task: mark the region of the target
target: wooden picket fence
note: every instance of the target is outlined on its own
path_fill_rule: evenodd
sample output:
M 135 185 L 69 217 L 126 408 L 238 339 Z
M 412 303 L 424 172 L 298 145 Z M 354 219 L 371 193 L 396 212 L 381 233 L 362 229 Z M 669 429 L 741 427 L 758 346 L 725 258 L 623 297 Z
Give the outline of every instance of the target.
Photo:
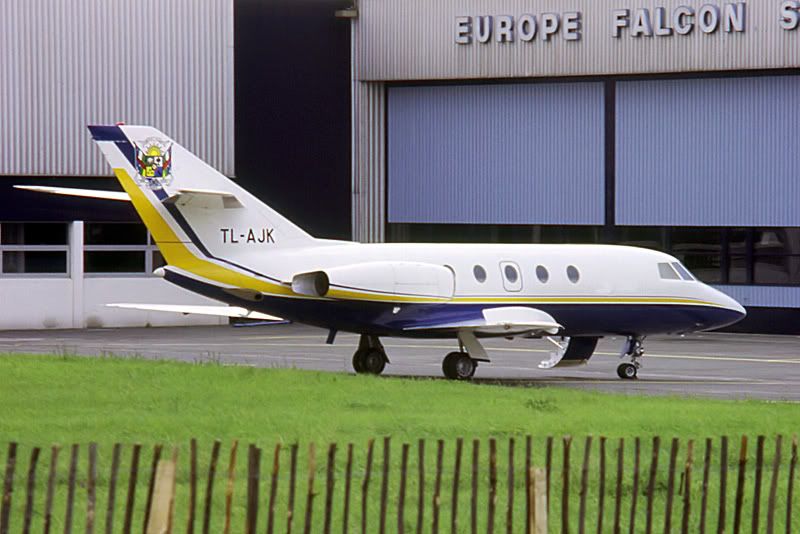
M 51 447 L 46 479 L 37 476 L 43 448 L 30 446 L 27 470 L 22 470 L 23 448 L 13 441 L 7 448 L 0 516 L 0 534 L 40 532 L 101 532 L 108 533 L 223 532 L 307 533 L 464 532 L 577 532 L 650 533 L 800 532 L 794 484 L 797 477 L 798 440 L 796 435 L 787 447 L 783 436 L 776 436 L 769 447 L 765 436 L 757 436 L 754 449 L 745 435 L 731 444 L 729 438 L 705 439 L 702 454 L 694 440 L 671 439 L 662 462 L 662 437 L 608 440 L 604 438 L 525 438 L 473 440 L 471 445 L 460 438 L 451 443 L 436 439 L 434 461 L 426 461 L 426 440 L 401 444 L 399 458 L 392 456 L 392 441 L 369 441 L 360 455 L 353 444 L 346 444 L 343 462 L 337 462 L 338 445 L 330 443 L 322 459 L 313 443 L 302 451 L 297 444 L 277 444 L 266 452 L 255 444 L 248 446 L 246 462 L 238 456 L 238 441 L 231 442 L 226 469 L 220 467 L 222 443 L 215 440 L 205 461 L 199 458 L 197 440 L 190 441 L 184 464 L 179 463 L 179 449 L 154 445 L 149 465 L 142 465 L 142 445 L 133 444 L 125 463 L 122 444 L 113 444 L 110 457 L 100 461 L 98 444 L 70 446 L 68 460 L 64 466 L 59 445 Z M 206 476 L 200 477 L 199 465 L 208 461 Z M 203 478 L 206 486 L 203 501 L 198 503 Z M 117 499 L 118 485 L 126 496 Z M 216 487 L 224 482 L 224 494 Z

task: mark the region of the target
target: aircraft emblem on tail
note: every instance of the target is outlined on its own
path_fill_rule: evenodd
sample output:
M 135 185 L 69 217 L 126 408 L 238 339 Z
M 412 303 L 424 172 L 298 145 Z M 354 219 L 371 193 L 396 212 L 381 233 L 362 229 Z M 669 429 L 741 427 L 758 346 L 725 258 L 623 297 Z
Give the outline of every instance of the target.
M 135 161 L 137 173 L 137 180 L 140 184 L 155 190 L 170 184 L 172 180 L 171 168 L 172 164 L 172 144 L 166 141 L 158 139 L 154 137 L 150 137 L 139 143 L 134 143 L 136 150 L 136 154 Z

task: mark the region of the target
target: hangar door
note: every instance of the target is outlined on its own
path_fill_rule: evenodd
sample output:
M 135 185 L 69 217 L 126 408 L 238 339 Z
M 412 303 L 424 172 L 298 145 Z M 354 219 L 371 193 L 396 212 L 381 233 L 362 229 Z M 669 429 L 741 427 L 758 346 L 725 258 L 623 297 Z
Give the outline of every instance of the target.
M 795 76 L 618 82 L 616 94 L 616 223 L 625 225 L 694 226 L 800 226 L 800 181 L 797 176 L 797 143 L 798 121 L 795 110 L 800 88 L 800 77 Z
M 565 84 L 526 84 L 406 87 L 389 87 L 388 92 L 387 158 L 388 172 L 388 223 L 548 224 L 604 224 L 603 85 L 598 83 L 569 83 Z

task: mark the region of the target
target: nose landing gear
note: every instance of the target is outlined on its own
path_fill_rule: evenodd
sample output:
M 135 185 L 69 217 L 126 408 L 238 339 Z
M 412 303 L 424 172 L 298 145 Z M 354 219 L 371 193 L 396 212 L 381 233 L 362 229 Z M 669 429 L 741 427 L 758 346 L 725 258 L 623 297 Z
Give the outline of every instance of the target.
M 620 358 L 629 357 L 631 361 L 622 363 L 618 366 L 617 371 L 619 378 L 624 379 L 637 379 L 638 370 L 641 366 L 639 360 L 644 354 L 643 344 L 644 336 L 629 336 L 626 341 L 620 354 Z

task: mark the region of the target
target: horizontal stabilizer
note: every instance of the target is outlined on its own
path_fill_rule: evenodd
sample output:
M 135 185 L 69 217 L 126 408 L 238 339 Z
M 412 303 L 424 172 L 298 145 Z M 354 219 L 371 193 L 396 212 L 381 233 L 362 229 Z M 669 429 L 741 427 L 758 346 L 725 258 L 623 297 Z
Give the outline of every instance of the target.
M 252 319 L 272 321 L 282 321 L 282 318 L 277 317 L 239 307 L 223 306 L 185 305 L 156 304 L 116 303 L 112 303 L 105 306 L 117 308 L 178 313 L 187 314 L 195 314 L 237 318 Z
M 227 209 L 242 208 L 243 204 L 231 193 L 222 191 L 199 189 L 178 189 L 177 193 L 163 201 L 167 204 L 174 204 L 180 207 L 198 208 L 205 209 Z
M 53 194 L 91 198 L 130 202 L 130 198 L 127 193 L 123 192 L 72 188 L 40 186 L 14 185 L 13 187 L 17 189 Z
M 556 334 L 562 327 L 550 314 L 538 309 L 523 307 L 498 307 L 481 309 L 481 315 L 474 318 L 455 321 L 427 322 L 427 324 L 405 328 L 411 331 L 419 331 L 430 330 L 434 331 L 451 330 L 471 330 L 477 334 L 504 336 L 516 336 L 533 333 L 542 334 Z

